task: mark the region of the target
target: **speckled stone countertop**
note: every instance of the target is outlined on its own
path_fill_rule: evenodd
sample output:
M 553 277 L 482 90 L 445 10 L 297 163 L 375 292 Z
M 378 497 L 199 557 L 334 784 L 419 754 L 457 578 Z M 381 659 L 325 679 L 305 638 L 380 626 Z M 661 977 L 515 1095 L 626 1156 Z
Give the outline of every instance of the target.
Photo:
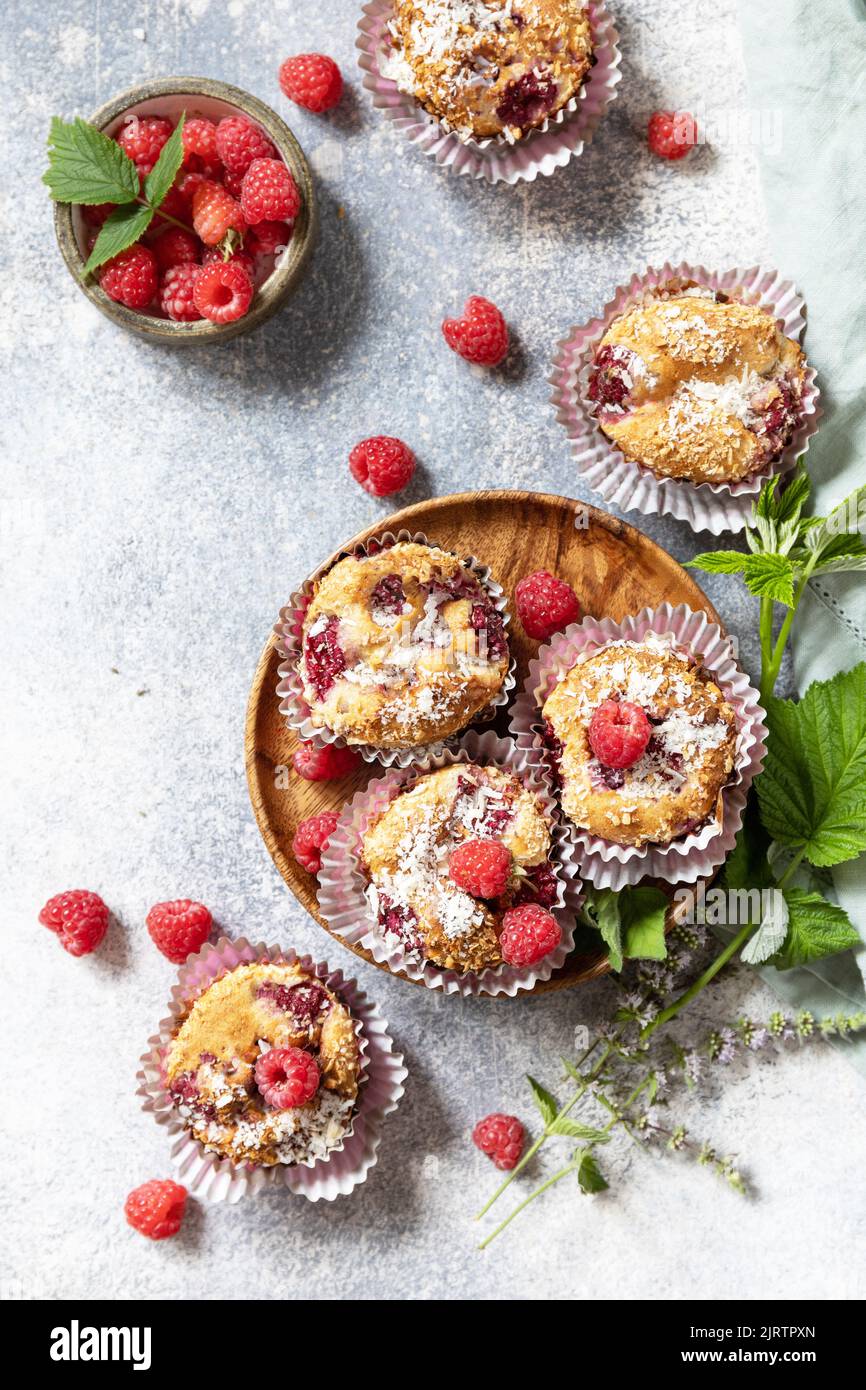
M 170 1171 L 165 1138 L 134 1097 L 136 1061 L 167 1000 L 174 970 L 153 949 L 142 924 L 152 901 L 185 894 L 205 900 L 226 932 L 288 943 L 349 968 L 352 962 L 297 906 L 272 867 L 249 810 L 242 760 L 243 711 L 255 663 L 274 616 L 295 583 L 338 543 L 388 510 L 350 483 L 345 456 L 359 436 L 386 431 L 408 439 L 424 464 L 406 500 L 477 487 L 516 486 L 581 495 L 544 382 L 554 341 L 634 271 L 663 258 L 750 265 L 770 253 L 747 117 L 733 0 L 615 0 L 625 55 L 621 95 L 590 151 L 548 182 L 494 191 L 440 174 L 369 106 L 354 63 L 355 0 L 135 0 L 121 7 L 23 2 L 7 17 L 4 237 L 9 268 L 0 280 L 4 458 L 2 481 L 2 764 L 5 1084 L 2 1291 L 6 1296 L 447 1298 L 863 1296 L 865 1132 L 862 1080 L 823 1044 L 730 1070 L 691 1112 L 695 1132 L 738 1154 L 757 1191 L 746 1201 L 673 1155 L 654 1161 L 617 1142 L 604 1156 L 612 1190 L 593 1201 L 561 1186 L 482 1256 L 473 1215 L 495 1181 L 493 1168 L 467 1144 L 472 1121 L 494 1107 L 528 1114 L 525 1071 L 556 1083 L 558 1054 L 573 1052 L 574 1029 L 610 1014 L 611 985 L 507 1004 L 444 998 L 363 967 L 359 978 L 382 1004 L 412 1072 L 403 1104 L 387 1125 L 379 1166 L 351 1199 L 314 1206 L 275 1192 L 235 1208 L 195 1208 L 179 1239 L 154 1246 L 125 1227 L 121 1203 L 132 1185 Z M 175 353 L 124 336 L 87 305 L 60 262 L 40 174 L 49 115 L 85 113 L 142 77 L 179 72 L 212 75 L 257 93 L 288 117 L 318 175 L 323 229 L 312 272 L 287 310 L 256 334 L 216 350 Z M 490 376 L 467 368 L 441 342 L 437 323 L 475 289 L 499 302 L 520 338 L 520 367 Z M 100 890 L 119 918 L 98 955 L 76 962 L 35 921 L 47 895 L 76 884 Z M 289 52 L 330 51 L 350 80 L 340 111 L 324 119 L 289 110 L 276 85 L 276 66 Z M 716 127 L 713 144 L 676 168 L 651 160 L 641 142 L 647 114 L 658 105 L 689 108 Z M 771 994 L 741 969 L 702 997 L 693 1029 L 772 1008 Z M 729 580 L 705 585 L 755 666 L 754 611 Z M 707 544 L 680 524 L 632 518 L 681 560 Z

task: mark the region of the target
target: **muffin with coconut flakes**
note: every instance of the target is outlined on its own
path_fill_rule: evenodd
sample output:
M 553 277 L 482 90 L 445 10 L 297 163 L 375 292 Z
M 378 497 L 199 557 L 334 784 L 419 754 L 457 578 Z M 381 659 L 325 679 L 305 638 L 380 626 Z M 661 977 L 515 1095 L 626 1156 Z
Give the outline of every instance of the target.
M 769 312 L 692 283 L 674 281 L 617 317 L 600 340 L 589 371 L 587 394 L 599 426 L 627 458 L 650 469 L 659 478 L 683 478 L 698 484 L 735 482 L 763 469 L 783 453 L 801 422 L 806 363 L 800 345 L 784 335 Z
M 240 966 L 218 978 L 192 1002 L 167 1049 L 164 1063 L 165 1085 L 188 1131 L 208 1149 L 240 1165 L 309 1164 L 325 1157 L 351 1134 L 361 1076 L 361 1059 L 355 1022 L 341 998 L 299 965 L 264 961 Z
M 730 778 L 736 756 L 738 732 L 735 714 L 717 685 L 690 656 L 650 636 L 644 642 L 616 641 L 581 657 L 552 690 L 543 707 L 547 741 L 559 770 L 562 810 L 577 827 L 611 842 L 623 845 L 667 844 L 722 816 L 721 791 Z
M 304 617 L 299 671 L 312 722 L 343 737 L 350 744 L 362 744 L 384 749 L 410 748 L 434 743 L 462 730 L 500 694 L 510 665 L 503 618 L 477 576 L 451 554 L 429 545 L 405 541 L 373 554 L 342 558 L 317 582 Z
M 592 65 L 592 38 L 587 8 L 580 0 L 396 0 L 389 28 L 390 47 L 381 70 L 450 130 L 465 140 L 501 137 L 510 142 L 518 141 L 564 107 L 578 93 Z

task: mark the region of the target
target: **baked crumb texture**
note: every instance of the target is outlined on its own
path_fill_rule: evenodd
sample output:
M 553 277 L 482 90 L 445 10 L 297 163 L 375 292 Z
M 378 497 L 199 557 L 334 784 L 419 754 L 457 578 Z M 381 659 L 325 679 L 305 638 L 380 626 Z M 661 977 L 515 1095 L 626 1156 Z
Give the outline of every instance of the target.
M 312 723 L 342 736 L 349 743 L 385 749 L 411 748 L 434 743 L 463 729 L 500 694 L 510 666 L 504 620 L 478 578 L 453 555 L 430 546 L 403 541 L 374 555 L 342 558 L 316 585 L 303 624 L 299 672 Z
M 307 1164 L 327 1157 L 352 1131 L 362 1063 L 354 1019 L 337 995 L 297 964 L 264 962 L 242 965 L 220 977 L 194 1001 L 165 1052 L 165 1084 L 187 1130 L 207 1148 L 239 1164 Z M 272 1047 L 303 1047 L 316 1058 L 322 1081 L 313 1099 L 293 1109 L 277 1110 L 268 1107 L 256 1086 L 254 1071 L 256 1060 Z
M 802 399 L 806 362 L 800 346 L 782 333 L 771 315 L 764 310 L 688 282 L 647 298 L 615 319 L 598 344 L 588 379 L 588 397 L 600 427 L 627 458 L 652 470 L 658 477 L 685 479 L 698 483 L 734 483 L 764 469 L 782 454 L 802 421 Z
M 401 90 L 412 96 L 446 128 L 464 139 L 501 137 L 513 144 L 562 109 L 578 92 L 592 65 L 592 38 L 587 9 L 581 0 L 396 0 L 389 30 L 392 47 L 383 65 L 383 75 L 394 81 Z
M 424 774 L 399 793 L 365 830 L 362 837 L 362 867 L 368 881 L 367 895 L 371 916 L 387 948 L 419 962 L 429 961 L 442 968 L 466 974 L 503 964 L 498 940 L 505 911 L 519 901 L 540 901 L 547 907 L 554 905 L 559 895 L 553 865 L 551 827 L 542 801 L 513 774 L 497 767 L 462 763 Z M 478 900 L 457 886 L 449 877 L 449 855 L 465 840 L 500 840 L 511 852 L 514 864 L 511 882 L 501 899 Z
M 551 750 L 558 764 L 563 811 L 577 827 L 610 842 L 626 845 L 667 844 L 700 828 L 711 818 L 722 821 L 722 790 L 733 769 L 737 745 L 737 726 L 734 712 L 713 680 L 686 656 L 663 643 L 618 641 L 580 659 L 551 692 L 542 709 Z M 642 706 L 654 728 L 647 750 L 631 768 L 605 769 L 594 756 L 587 736 L 592 715 L 604 700 L 621 699 Z

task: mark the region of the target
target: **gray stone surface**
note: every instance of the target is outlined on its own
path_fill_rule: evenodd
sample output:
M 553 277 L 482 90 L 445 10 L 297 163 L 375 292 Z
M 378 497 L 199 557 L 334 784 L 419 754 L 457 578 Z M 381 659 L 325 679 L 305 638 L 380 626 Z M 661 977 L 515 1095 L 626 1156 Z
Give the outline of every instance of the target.
M 424 462 L 410 498 L 497 484 L 579 492 L 544 383 L 553 342 L 633 271 L 663 257 L 749 264 L 769 253 L 752 146 L 729 138 L 746 108 L 733 0 L 616 0 L 626 54 L 621 97 L 588 154 L 549 182 L 496 191 L 441 176 L 370 108 L 354 69 L 354 1 L 137 0 L 122 7 L 21 2 L 7 16 L 4 241 L 11 268 L 0 281 L 4 448 L 2 536 L 4 884 L 5 1177 L 0 1190 L 4 1291 L 14 1296 L 323 1296 L 377 1298 L 863 1296 L 863 1083 L 822 1044 L 775 1061 L 759 1057 L 692 1108 L 695 1131 L 740 1154 L 758 1192 L 746 1202 L 673 1157 L 655 1163 L 615 1144 L 607 1162 L 614 1190 L 592 1202 L 560 1187 L 483 1256 L 472 1215 L 493 1185 L 494 1171 L 466 1142 L 472 1120 L 494 1107 L 528 1113 L 525 1070 L 556 1082 L 556 1055 L 572 1051 L 574 1028 L 610 1013 L 611 986 L 501 1004 L 445 999 L 364 967 L 361 982 L 380 1000 L 412 1070 L 406 1100 L 388 1125 L 379 1166 L 355 1197 L 327 1207 L 272 1194 L 236 1208 L 197 1209 L 179 1239 L 154 1247 L 124 1227 L 121 1200 L 135 1183 L 170 1171 L 164 1138 L 133 1097 L 137 1057 L 164 1008 L 173 972 L 148 941 L 142 919 L 152 900 L 183 894 L 205 899 L 226 931 L 285 943 L 350 964 L 285 891 L 256 832 L 243 779 L 242 732 L 247 687 L 272 618 L 293 586 L 327 551 L 386 510 L 349 481 L 345 455 L 358 436 L 387 430 L 407 438 Z M 292 304 L 257 335 L 208 352 L 174 354 L 122 335 L 90 308 L 61 266 L 39 177 L 49 114 L 85 113 L 143 76 L 185 71 L 221 77 L 257 93 L 287 115 L 319 174 L 323 232 L 312 272 Z M 521 339 L 521 367 L 491 377 L 467 368 L 441 344 L 437 322 L 475 289 L 499 301 Z M 77 883 L 101 890 L 119 918 L 98 956 L 75 962 L 34 921 L 47 895 Z M 324 120 L 287 110 L 274 77 L 283 55 L 313 48 L 334 53 L 351 81 L 342 110 Z M 716 141 L 679 168 L 652 162 L 641 145 L 646 115 L 659 104 L 691 108 L 716 120 Z M 730 974 L 697 1006 L 694 1028 L 771 1008 L 771 995 L 743 971 Z M 754 664 L 753 607 L 722 579 L 706 585 Z M 640 522 L 680 559 L 701 543 L 677 523 Z

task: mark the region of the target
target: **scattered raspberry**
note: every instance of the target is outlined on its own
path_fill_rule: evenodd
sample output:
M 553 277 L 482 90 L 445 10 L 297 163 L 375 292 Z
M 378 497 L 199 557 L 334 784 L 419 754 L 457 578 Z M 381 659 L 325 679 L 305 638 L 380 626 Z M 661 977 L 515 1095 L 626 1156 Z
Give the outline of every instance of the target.
M 253 256 L 243 249 L 234 250 L 227 257 L 218 246 L 204 248 L 202 256 L 202 264 L 207 265 L 216 263 L 223 264 L 236 264 L 241 266 L 253 281 L 254 276 L 254 261 Z
M 378 436 L 361 441 L 352 450 L 349 457 L 350 472 L 355 479 L 367 492 L 376 497 L 387 496 L 406 487 L 414 474 L 416 463 L 413 453 L 402 441 L 394 437 Z
M 301 822 L 298 826 L 292 842 L 292 851 L 299 863 L 311 874 L 317 874 L 321 868 L 321 856 L 326 847 L 339 819 L 336 812 L 324 812 Z
M 267 1104 L 278 1110 L 292 1109 L 309 1101 L 319 1088 L 320 1075 L 316 1061 L 310 1054 L 297 1047 L 271 1048 L 259 1058 L 255 1065 L 255 1080 L 261 1094 Z
M 520 580 L 515 589 L 515 595 L 518 615 L 527 635 L 533 639 L 546 640 L 555 633 L 563 630 L 570 624 L 580 620 L 581 612 L 578 600 L 572 588 L 564 581 L 557 578 L 542 569 Z
M 184 1216 L 187 1194 L 186 1188 L 170 1180 L 151 1180 L 137 1188 L 127 1196 L 124 1208 L 126 1219 L 129 1225 L 150 1239 L 159 1240 L 176 1235 L 180 1228 Z
M 152 250 L 137 243 L 103 265 L 98 273 L 100 286 L 109 297 L 131 309 L 142 309 L 148 306 L 156 294 L 158 283 L 157 263 Z
M 173 266 L 165 272 L 160 285 L 158 299 L 160 309 L 172 320 L 180 322 L 190 322 L 200 320 L 202 316 L 194 303 L 194 291 L 201 267 L 191 262 Z
M 203 179 L 194 190 L 192 201 L 193 227 L 205 245 L 214 245 L 222 240 L 231 229 L 241 234 L 246 230 L 246 223 L 239 204 L 222 186 L 210 180 Z
M 244 175 L 240 199 L 242 212 L 247 222 L 252 225 L 265 221 L 283 221 L 295 218 L 300 210 L 301 202 L 299 190 L 289 169 L 281 160 L 274 158 L 257 158 L 252 162 Z
M 330 745 L 320 747 L 313 743 L 302 743 L 295 751 L 293 758 L 294 769 L 301 777 L 311 781 L 325 781 L 339 779 L 355 771 L 361 762 L 360 756 L 353 748 Z
M 497 1168 L 503 1170 L 512 1170 L 520 1159 L 525 1140 L 525 1128 L 516 1117 L 499 1113 L 494 1113 L 481 1120 L 475 1127 L 472 1134 L 473 1144 L 493 1160 Z
M 117 142 L 128 156 L 136 165 L 141 176 L 148 175 L 156 164 L 162 149 L 172 132 L 173 128 L 172 124 L 168 119 L 157 117 L 140 117 L 134 116 L 121 128 L 116 137 Z
M 561 929 L 553 916 L 538 904 L 528 904 L 508 910 L 504 915 L 502 931 L 500 937 L 500 949 L 505 962 L 513 966 L 522 967 L 536 964 L 558 946 L 561 938 Z
M 467 361 L 484 366 L 496 366 L 506 357 L 509 345 L 508 330 L 501 312 L 492 302 L 478 295 L 472 295 L 466 301 L 462 318 L 446 319 L 442 325 L 442 332 L 449 346 Z
M 469 840 L 460 845 L 450 856 L 449 871 L 452 881 L 460 888 L 475 897 L 489 899 L 500 897 L 505 891 L 511 875 L 512 855 L 503 842 L 476 840 Z
M 205 118 L 195 117 L 185 120 L 182 133 L 182 141 L 184 150 L 182 167 L 196 171 L 206 169 L 213 171 L 220 162 L 220 158 L 217 147 L 217 128 L 213 122 Z
M 698 134 L 694 117 L 684 112 L 660 111 L 653 114 L 648 124 L 647 137 L 650 150 L 659 157 L 673 161 L 683 158 L 697 142 Z
M 38 914 L 40 923 L 56 933 L 62 945 L 67 952 L 77 957 L 90 953 L 100 944 L 106 932 L 109 920 L 109 910 L 100 896 L 90 891 L 77 889 L 56 895 L 49 900 Z
M 332 109 L 340 100 L 343 89 L 343 81 L 339 67 L 331 58 L 320 54 L 306 54 L 287 58 L 279 68 L 279 84 L 286 97 L 302 107 L 317 114 Z
M 231 261 L 214 263 L 202 267 L 196 279 L 193 294 L 194 304 L 204 317 L 215 323 L 224 324 L 240 319 L 248 310 L 253 294 L 253 285 L 250 276 L 241 264 Z
M 212 916 L 206 905 L 190 900 L 176 900 L 157 904 L 148 911 L 146 923 L 149 934 L 160 951 L 173 963 L 181 964 L 192 954 L 199 950 L 208 939 L 212 926 Z
M 246 244 L 254 254 L 265 255 L 274 255 L 287 246 L 291 240 L 293 229 L 291 225 L 282 221 L 275 221 L 263 220 L 250 229 Z
M 222 119 L 217 127 L 215 139 L 218 156 L 230 174 L 244 175 L 254 160 L 274 157 L 275 151 L 273 144 L 260 128 L 243 116 L 232 116 Z
M 593 753 L 600 763 L 609 768 L 622 769 L 632 766 L 643 754 L 652 734 L 652 728 L 643 709 L 634 703 L 610 699 L 602 702 L 594 712 L 589 725 L 588 738 Z
M 201 252 L 201 243 L 192 233 L 180 228 L 170 227 L 154 239 L 151 248 L 155 257 L 159 271 L 164 272 L 177 265 L 198 262 Z

